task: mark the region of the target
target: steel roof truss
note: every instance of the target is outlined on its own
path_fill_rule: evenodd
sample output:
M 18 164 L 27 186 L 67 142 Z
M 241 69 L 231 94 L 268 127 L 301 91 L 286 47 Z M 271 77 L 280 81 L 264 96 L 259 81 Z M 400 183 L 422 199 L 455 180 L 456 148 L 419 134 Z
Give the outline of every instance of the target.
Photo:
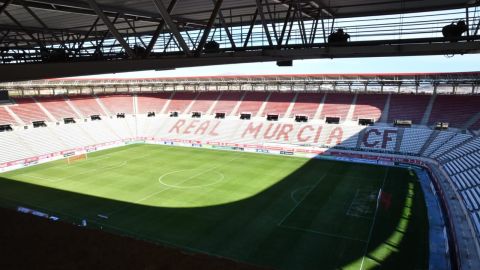
M 115 38 L 121 45 L 127 54 L 130 58 L 134 58 L 135 56 L 134 52 L 133 51 L 123 37 L 118 31 L 108 17 L 103 12 L 95 1 L 96 0 L 86 0 L 90 6 L 101 19 Z
M 208 22 L 204 30 L 201 38 L 197 46 L 195 55 L 196 53 L 197 57 L 202 51 L 204 46 L 206 43 L 210 32 L 214 24 L 221 7 L 223 0 L 217 0 L 214 6 L 214 8 L 211 14 Z
M 168 11 L 163 4 L 161 0 L 153 0 L 153 1 L 165 23 L 174 36 L 177 42 L 177 43 L 183 51 L 187 54 L 188 54 L 190 50 L 177 27 L 177 26 L 173 21 Z

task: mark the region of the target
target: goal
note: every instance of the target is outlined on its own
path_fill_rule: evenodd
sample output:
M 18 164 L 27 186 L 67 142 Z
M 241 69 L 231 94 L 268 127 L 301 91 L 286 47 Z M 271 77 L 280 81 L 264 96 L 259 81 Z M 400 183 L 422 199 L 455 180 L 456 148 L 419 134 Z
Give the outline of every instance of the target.
M 88 157 L 86 153 L 84 154 L 82 154 L 68 157 L 66 161 L 67 161 L 68 164 L 70 164 L 80 161 L 89 159 L 88 158 Z

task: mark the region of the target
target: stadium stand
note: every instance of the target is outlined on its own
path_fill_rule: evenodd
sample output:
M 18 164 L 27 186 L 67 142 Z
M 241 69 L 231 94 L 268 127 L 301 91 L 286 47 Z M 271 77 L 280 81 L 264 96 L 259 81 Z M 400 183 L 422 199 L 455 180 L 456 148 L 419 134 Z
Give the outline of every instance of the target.
M 472 125 L 470 128 L 472 130 L 476 131 L 480 131 L 480 119 L 478 120 L 474 123 Z
M 5 108 L 1 107 L 0 108 L 0 123 L 1 125 L 8 124 L 16 124 L 16 122 L 11 115 L 7 112 Z
M 332 94 L 327 94 L 325 102 L 320 118 L 323 119 L 327 117 L 339 117 L 341 121 L 346 120 L 347 115 L 352 103 L 354 95 L 350 94 Z
M 180 114 L 185 112 L 185 111 L 192 102 L 195 102 L 195 97 L 199 94 L 195 92 L 175 92 L 167 108 L 166 112 L 177 112 Z
M 324 96 L 324 94 L 322 93 L 299 93 L 291 113 L 291 117 L 293 117 L 297 115 L 301 115 L 306 116 L 310 119 L 313 119 L 315 115 Z
M 456 134 L 453 136 L 448 140 L 439 148 L 430 155 L 430 157 L 434 158 L 438 158 L 439 157 L 443 154 L 452 149 L 459 146 L 473 136 L 470 135 L 462 134 Z
M 453 127 L 462 128 L 466 123 L 469 119 L 479 112 L 480 96 L 460 96 L 442 95 L 438 95 L 435 101 L 430 118 L 428 124 L 434 124 L 438 122 L 445 122 L 449 123 Z
M 389 113 L 388 122 L 391 123 L 395 120 L 411 120 L 413 124 L 420 124 L 428 104 L 431 97 L 430 95 L 392 95 L 390 102 L 390 109 Z
M 140 114 L 146 114 L 149 112 L 160 113 L 172 94 L 173 93 L 166 92 L 162 92 L 164 93 L 152 94 L 145 94 L 139 95 L 137 96 L 138 112 Z
M 76 96 L 72 97 L 68 97 L 71 102 L 84 117 L 88 117 L 92 115 L 105 115 L 105 113 L 98 103 L 94 97 L 90 96 Z
M 283 93 L 273 92 L 270 96 L 270 97 L 263 112 L 263 116 L 270 114 L 278 115 L 280 117 L 284 117 L 287 110 L 293 100 L 295 96 L 295 93 Z
M 38 102 L 40 102 L 47 111 L 49 111 L 56 120 L 59 121 L 63 120 L 65 118 L 77 118 L 79 117 L 66 102 L 64 97 L 62 96 L 58 96 L 60 97 L 48 97 L 36 98 Z
M 0 147 L 4 150 L 0 152 L 0 162 L 6 162 L 19 160 L 24 159 L 35 156 L 34 152 L 30 149 L 29 150 L 18 136 L 16 132 L 9 132 L 7 133 L 1 133 Z
M 432 132 L 432 130 L 426 129 L 411 129 L 409 128 L 404 130 L 402 143 L 400 147 L 400 152 L 405 153 L 407 153 L 413 155 L 417 155 L 419 154 L 422 147 L 426 142 Z
M 262 92 L 258 91 L 260 92 L 247 92 L 244 97 L 238 109 L 236 114 L 239 115 L 242 113 L 250 113 L 252 117 L 256 116 L 262 105 L 266 100 L 269 94 L 268 92 Z
M 226 115 L 230 115 L 237 104 L 240 101 L 244 94 L 244 92 L 222 92 L 222 93 L 216 104 L 214 106 L 212 110 L 212 113 L 225 113 Z
M 430 155 L 441 147 L 454 136 L 455 136 L 455 133 L 445 132 L 439 132 L 435 138 L 431 143 L 426 149 L 423 154 L 423 155 L 428 157 Z
M 197 143 L 246 145 L 264 147 L 268 146 L 284 148 L 299 147 L 312 147 L 317 149 L 358 151 L 426 158 L 437 162 L 448 175 L 470 213 L 472 221 L 480 236 L 480 138 L 470 134 L 457 133 L 455 129 L 446 131 L 433 130 L 425 126 L 415 126 L 411 128 L 396 128 L 386 123 L 365 127 L 349 121 L 339 124 L 326 124 L 314 118 L 316 114 L 323 116 L 338 116 L 344 121 L 349 113 L 353 113 L 353 119 L 364 117 L 380 120 L 386 101 L 386 95 L 368 94 L 358 94 L 354 108 L 352 94 L 327 94 L 326 99 L 322 93 L 304 93 L 232 92 L 211 92 L 200 94 L 193 92 L 176 92 L 171 99 L 172 93 L 146 94 L 96 97 L 92 96 L 47 97 L 31 98 L 14 98 L 16 104 L 0 106 L 0 123 L 13 125 L 14 132 L 0 132 L 0 167 L 10 163 L 25 162 L 32 158 L 115 142 L 142 140 L 191 142 Z M 409 119 L 417 123 L 421 121 L 431 96 L 424 95 L 398 95 L 392 94 L 389 115 L 389 119 Z M 31 128 L 31 121 L 49 121 L 52 116 L 58 120 L 68 117 L 76 116 L 78 111 L 86 118 L 69 125 L 61 123 L 40 128 Z M 197 111 L 205 113 L 225 112 L 228 118 L 220 121 L 209 116 L 204 119 L 193 119 L 188 115 L 171 118 L 167 113 L 174 110 L 181 113 Z M 263 108 L 262 115 L 278 113 L 283 121 L 269 122 L 257 117 L 249 121 L 239 120 L 233 113 L 249 112 L 256 116 Z M 105 117 L 98 121 L 93 121 L 87 118 L 93 114 L 106 115 L 102 106 L 111 113 L 126 112 L 125 118 Z M 453 121 L 457 118 L 440 118 L 437 107 L 446 103 L 438 96 L 430 119 Z M 296 115 L 304 115 L 310 117 L 307 123 L 296 122 L 291 119 Z M 476 113 L 471 105 L 460 110 L 471 117 Z M 469 117 L 458 117 L 460 123 L 454 125 L 459 126 L 469 121 Z M 25 129 L 16 122 L 17 117 L 29 126 Z M 147 117 L 146 112 L 160 113 L 155 117 Z M 451 108 L 463 102 L 463 98 L 455 101 Z M 138 110 L 137 116 L 132 116 L 135 106 Z M 324 100 L 323 109 L 319 114 L 322 100 Z M 290 118 L 284 114 L 291 109 Z M 5 107 L 11 108 L 11 114 Z
M 48 118 L 35 101 L 31 98 L 18 98 L 14 99 L 17 104 L 9 107 L 25 124 L 30 124 L 35 121 L 44 121 L 48 119 Z
M 353 116 L 353 120 L 364 119 L 373 119 L 374 121 L 378 121 L 382 115 L 385 105 L 388 96 L 379 94 L 367 94 L 363 95 L 359 95 L 356 101 L 355 108 Z
M 221 93 L 219 92 L 201 92 L 194 103 L 190 109 L 188 113 L 196 112 L 200 112 L 203 116 L 204 115 L 208 113 L 210 108 L 218 98 Z
M 133 113 L 133 99 L 131 95 L 108 95 L 106 96 L 98 96 L 99 100 L 103 103 L 107 110 L 112 114 L 122 113 L 131 114 Z

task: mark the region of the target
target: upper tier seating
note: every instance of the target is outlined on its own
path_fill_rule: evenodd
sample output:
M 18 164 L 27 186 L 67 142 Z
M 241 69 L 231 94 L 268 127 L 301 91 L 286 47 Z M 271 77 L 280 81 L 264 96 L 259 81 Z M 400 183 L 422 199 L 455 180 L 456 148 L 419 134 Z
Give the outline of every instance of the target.
M 138 113 L 142 114 L 146 114 L 150 112 L 160 113 L 172 94 L 173 93 L 167 92 L 161 92 L 163 93 L 151 94 L 146 94 L 138 95 L 137 98 L 138 109 Z
M 295 93 L 283 93 L 273 92 L 270 96 L 270 97 L 263 112 L 263 116 L 266 116 L 268 114 L 275 114 L 279 116 L 280 117 L 284 117 L 285 114 L 292 101 L 295 96 Z
M 47 116 L 41 109 L 35 101 L 31 98 L 14 98 L 17 105 L 9 106 L 10 109 L 26 124 L 30 124 L 35 121 L 48 121 L 49 118 Z
M 346 120 L 347 115 L 352 103 L 354 95 L 352 94 L 338 94 L 328 93 L 326 97 L 325 103 L 322 110 L 320 118 L 323 119 L 326 117 L 339 117 L 341 121 Z
M 39 102 L 43 105 L 45 109 L 51 113 L 54 118 L 58 121 L 62 121 L 65 118 L 78 118 L 78 116 L 66 102 L 64 97 L 62 96 L 58 96 L 60 97 L 48 97 L 36 98 L 38 102 Z
M 192 106 L 189 111 L 189 113 L 194 112 L 199 112 L 203 114 L 201 115 L 207 114 L 208 111 L 215 101 L 216 101 L 220 94 L 219 92 L 201 92 Z
M 353 120 L 364 119 L 374 119 L 374 121 L 378 121 L 380 118 L 384 109 L 385 104 L 387 99 L 387 95 L 377 94 L 366 94 L 362 95 L 358 95 L 356 101 L 355 108 L 353 116 Z
M 323 119 L 328 116 L 333 117 L 340 117 L 341 121 L 350 120 L 356 121 L 360 118 L 372 119 L 376 121 L 380 120 L 382 114 L 388 114 L 388 121 L 399 119 L 412 120 L 414 124 L 420 124 L 431 96 L 425 95 L 405 95 L 391 94 L 390 110 L 383 112 L 388 95 L 376 94 L 357 94 L 356 102 L 352 108 L 354 94 L 332 93 L 289 93 L 256 91 L 252 92 L 222 92 L 214 91 L 212 92 L 166 92 L 155 94 L 138 94 L 136 98 L 130 95 L 111 95 L 95 97 L 89 95 L 66 97 L 37 97 L 38 103 L 32 98 L 16 98 L 17 104 L 0 106 L 10 108 L 18 118 L 12 116 L 4 109 L 0 109 L 0 123 L 18 125 L 15 120 L 19 118 L 29 125 L 33 121 L 60 121 L 64 118 L 82 118 L 94 115 L 114 115 L 118 113 L 133 114 L 136 105 L 139 114 L 151 112 L 162 113 L 166 114 L 173 111 L 188 114 L 195 111 L 205 114 L 225 113 L 228 117 L 233 111 L 237 116 L 241 113 L 250 113 L 254 116 L 264 116 L 268 114 L 278 114 L 280 118 L 292 118 L 296 115 L 305 115 L 311 120 L 318 114 L 318 118 Z M 449 123 L 453 127 L 462 127 L 476 116 L 478 112 L 477 106 L 480 102 L 480 96 L 438 96 L 432 108 L 430 123 L 438 121 L 454 121 L 458 119 L 459 123 Z M 442 116 L 438 110 L 449 100 L 458 100 L 454 105 L 449 105 L 450 111 L 444 114 L 453 116 Z M 458 105 L 464 101 L 468 104 L 467 108 L 458 109 L 459 113 L 453 113 L 453 108 L 462 106 Z M 480 120 L 476 120 L 469 129 L 475 131 L 480 129 Z M 45 108 L 50 114 L 46 113 L 41 107 Z M 263 114 L 257 115 L 261 108 Z M 350 112 L 352 119 L 347 119 Z
M 0 107 L 0 125 L 9 124 L 16 124 L 16 122 L 13 118 L 6 110 L 4 107 Z
M 449 123 L 449 126 L 460 128 L 462 128 L 470 118 L 480 111 L 480 96 L 441 95 L 437 95 L 429 120 L 428 124 L 434 124 L 437 122 L 445 122 Z
M 167 109 L 165 113 L 173 112 L 184 113 L 187 108 L 192 102 L 198 94 L 199 93 L 193 92 L 175 92 Z
M 301 115 L 306 116 L 310 119 L 313 119 L 315 115 L 324 96 L 324 94 L 322 93 L 299 93 L 296 100 L 290 116 L 293 117 L 297 115 Z
M 240 107 L 238 108 L 237 115 L 241 114 L 242 113 L 251 113 L 252 117 L 256 116 L 263 103 L 266 99 L 268 97 L 269 93 L 265 92 L 259 92 L 261 91 L 257 92 L 247 92 L 244 97 L 243 101 L 241 103 Z
M 428 104 L 431 97 L 430 95 L 398 95 L 392 94 L 390 102 L 390 107 L 388 120 L 389 124 L 395 120 L 411 120 L 413 124 L 420 124 Z
M 69 97 L 69 98 L 71 102 L 78 110 L 84 117 L 88 117 L 92 115 L 105 115 L 105 113 L 98 103 L 96 99 L 94 97 L 90 96 L 71 96 L 73 97 Z
M 232 111 L 235 107 L 241 98 L 244 94 L 244 92 L 223 92 L 222 93 L 215 106 L 212 111 L 212 114 L 219 113 L 225 113 L 228 117 Z
M 114 115 L 118 113 L 132 114 L 134 110 L 133 109 L 133 97 L 130 95 L 113 95 L 109 96 L 97 96 L 104 105 L 109 112 Z

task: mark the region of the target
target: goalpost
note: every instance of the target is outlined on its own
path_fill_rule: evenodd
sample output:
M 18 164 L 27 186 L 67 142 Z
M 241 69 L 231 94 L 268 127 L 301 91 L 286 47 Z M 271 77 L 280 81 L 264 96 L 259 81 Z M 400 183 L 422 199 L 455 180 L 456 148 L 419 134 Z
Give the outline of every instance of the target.
M 81 154 L 73 156 L 67 157 L 66 162 L 68 163 L 66 164 L 70 164 L 80 161 L 89 159 L 88 158 L 88 156 L 86 152 L 85 154 Z

